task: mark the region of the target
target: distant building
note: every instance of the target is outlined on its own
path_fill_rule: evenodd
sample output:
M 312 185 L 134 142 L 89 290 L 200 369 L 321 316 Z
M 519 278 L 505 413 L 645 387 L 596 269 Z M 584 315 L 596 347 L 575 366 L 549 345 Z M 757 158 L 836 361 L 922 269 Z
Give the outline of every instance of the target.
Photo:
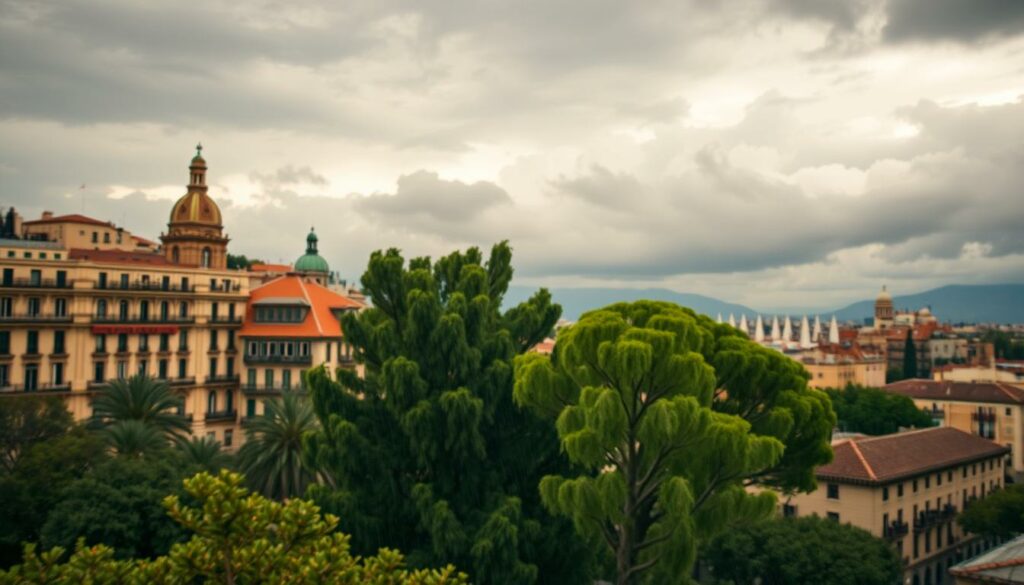
M 1024 585 L 1024 536 L 1019 536 L 987 552 L 956 565 L 950 569 L 950 574 L 953 578 L 955 585 L 991 585 L 995 584 L 1010 585 Z
M 886 384 L 886 361 L 882 355 L 868 351 L 856 344 L 822 344 L 816 348 L 803 352 L 799 359 L 811 376 L 808 385 L 815 388 L 842 388 L 849 384 L 871 387 L 880 387 Z
M 996 382 L 959 382 L 912 379 L 890 384 L 884 387 L 885 391 L 910 397 L 917 407 L 929 412 L 940 425 L 950 427 L 994 441 L 1009 448 L 1009 465 L 1006 470 L 1017 482 L 1024 478 L 1024 388 L 1011 384 Z
M 955 521 L 956 515 L 974 500 L 985 496 L 1004 485 L 1003 465 L 1008 449 L 980 437 L 951 428 L 931 428 L 883 436 L 846 439 L 832 443 L 835 454 L 833 462 L 815 469 L 819 487 L 811 493 L 793 495 L 783 506 L 782 513 L 787 516 L 816 515 L 860 527 L 892 543 L 904 564 L 904 582 L 913 585 L 950 583 L 946 573 L 951 566 L 984 550 L 989 545 L 979 537 L 963 532 Z

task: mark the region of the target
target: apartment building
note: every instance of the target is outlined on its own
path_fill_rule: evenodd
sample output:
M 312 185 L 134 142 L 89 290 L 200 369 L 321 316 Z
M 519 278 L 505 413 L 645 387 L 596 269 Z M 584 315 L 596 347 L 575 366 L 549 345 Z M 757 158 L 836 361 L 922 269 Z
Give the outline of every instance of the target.
M 783 514 L 791 516 L 817 515 L 857 526 L 891 542 L 904 562 L 904 582 L 910 585 L 939 585 L 952 582 L 947 574 L 950 567 L 985 550 L 988 544 L 979 537 L 963 532 L 955 522 L 956 515 L 972 502 L 1002 487 L 1004 479 L 1003 467 L 1008 449 L 981 437 L 946 426 L 877 437 L 865 437 L 841 440 L 833 444 L 834 461 L 816 470 L 818 489 L 811 493 L 792 496 L 783 505 Z

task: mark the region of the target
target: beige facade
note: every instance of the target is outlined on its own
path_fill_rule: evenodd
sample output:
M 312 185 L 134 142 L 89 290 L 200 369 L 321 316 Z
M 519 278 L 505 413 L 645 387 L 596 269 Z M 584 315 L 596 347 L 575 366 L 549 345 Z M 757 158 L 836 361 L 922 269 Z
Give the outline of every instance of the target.
M 871 387 L 880 387 L 885 385 L 886 366 L 884 360 L 855 360 L 817 361 L 806 357 L 801 361 L 811 377 L 808 382 L 809 386 L 820 389 L 827 388 L 842 388 L 849 384 Z
M 28 240 L 43 240 L 51 242 L 58 242 L 66 249 L 113 250 L 132 251 L 151 251 L 155 249 L 155 243 L 133 235 L 128 231 L 109 222 L 103 222 L 77 214 L 73 215 L 55 216 L 50 212 L 44 212 L 39 220 L 25 221 L 21 224 L 21 236 Z

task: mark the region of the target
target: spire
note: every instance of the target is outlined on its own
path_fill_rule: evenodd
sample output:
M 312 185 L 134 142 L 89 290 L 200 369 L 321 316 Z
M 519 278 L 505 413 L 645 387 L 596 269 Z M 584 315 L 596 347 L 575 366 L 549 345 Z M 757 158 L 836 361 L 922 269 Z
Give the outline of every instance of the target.
M 760 342 L 764 342 L 764 326 L 762 316 L 758 314 L 755 325 L 755 330 L 754 335 L 755 341 Z
M 791 318 L 787 315 L 785 318 L 783 329 L 783 341 L 788 342 L 792 340 L 793 335 Z
M 808 321 L 808 317 L 804 315 L 801 321 L 800 330 L 800 345 L 802 349 L 808 349 L 812 347 L 810 326 Z
M 829 327 L 829 343 L 834 344 L 839 344 L 840 340 L 839 334 L 839 330 L 836 318 L 833 314 Z
M 315 233 L 315 228 L 311 226 L 310 233 L 308 234 L 306 239 L 307 243 L 306 254 L 317 255 L 318 253 L 317 248 L 318 238 Z
M 822 332 L 820 318 L 816 314 L 814 322 L 814 327 L 812 335 L 812 341 L 815 345 L 821 341 Z
M 778 341 L 781 337 L 779 324 L 777 316 L 773 316 L 771 328 L 771 341 Z
M 745 314 L 741 314 L 739 325 L 739 329 L 745 334 L 749 335 L 749 328 L 747 320 Z
M 735 328 L 736 327 L 736 323 L 735 319 L 734 314 L 730 313 L 729 317 L 728 322 L 730 326 Z
M 201 155 L 202 147 L 201 143 L 196 145 L 196 155 L 193 157 L 189 166 L 190 172 L 190 179 L 188 187 L 189 191 L 201 191 L 205 192 L 207 188 L 205 181 L 205 175 L 207 168 L 206 162 Z

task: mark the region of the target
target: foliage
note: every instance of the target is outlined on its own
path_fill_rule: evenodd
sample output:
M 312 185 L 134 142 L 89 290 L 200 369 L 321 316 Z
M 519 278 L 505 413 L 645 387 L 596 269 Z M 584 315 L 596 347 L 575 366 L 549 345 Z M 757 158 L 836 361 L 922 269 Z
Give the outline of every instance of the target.
M 48 514 L 59 502 L 63 489 L 72 482 L 106 459 L 105 447 L 100 437 L 76 426 L 66 434 L 41 441 L 26 449 L 11 472 L 0 474 L 0 524 L 4 529 L 0 531 L 0 567 L 10 566 L 20 558 L 22 541 L 37 541 Z
M 303 495 L 308 487 L 317 478 L 313 468 L 302 460 L 302 437 L 318 428 L 318 422 L 307 396 L 293 392 L 284 392 L 280 399 L 264 401 L 264 415 L 249 419 L 245 428 L 246 442 L 239 451 L 238 460 L 240 470 L 244 472 L 250 486 L 265 496 L 281 500 Z
M 254 258 L 251 259 L 244 255 L 235 255 L 228 253 L 226 260 L 226 267 L 229 269 L 247 269 L 254 264 L 261 264 L 265 261 Z
M 20 396 L 16 399 L 8 399 L 0 400 L 0 472 L 11 472 L 16 466 L 19 456 L 28 448 L 37 443 L 65 434 L 72 425 L 72 417 L 60 397 Z
M 836 414 L 840 430 L 851 432 L 856 432 L 872 435 L 883 435 L 897 432 L 902 428 L 925 428 L 933 426 L 935 422 L 929 414 L 919 409 L 909 397 L 884 391 L 880 389 L 849 384 L 845 389 L 826 389 Z
M 137 375 L 125 380 L 112 380 L 102 387 L 93 402 L 94 415 L 108 423 L 114 423 L 131 420 L 139 421 L 153 426 L 168 436 L 180 438 L 190 433 L 190 424 L 178 411 L 183 405 L 182 397 L 174 394 L 166 383 L 143 375 Z
M 907 335 L 905 342 L 902 370 L 904 378 L 917 378 L 918 374 L 917 353 L 913 336 L 913 328 L 908 328 Z
M 900 381 L 905 379 L 902 369 L 898 367 L 889 367 L 886 372 L 886 384 Z
M 89 545 L 102 544 L 112 547 L 119 558 L 150 557 L 167 553 L 173 543 L 182 539 L 183 533 L 167 516 L 162 504 L 163 497 L 179 488 L 183 479 L 180 466 L 171 459 L 136 459 L 118 457 L 94 468 L 63 490 L 59 502 L 49 514 L 41 532 L 41 543 L 48 548 L 58 546 L 70 549 L 80 536 Z
M 169 446 L 166 436 L 156 427 L 141 420 L 122 420 L 112 424 L 101 431 L 108 446 L 114 454 L 120 457 L 131 457 L 136 458 L 156 456 L 165 452 Z
M 1000 359 L 1017 360 L 1024 360 L 1024 339 L 1017 338 L 1005 331 L 1001 331 L 993 329 L 985 332 L 981 340 L 993 343 L 995 356 Z
M 175 447 L 182 463 L 187 467 L 216 474 L 222 469 L 233 467 L 233 459 L 231 455 L 223 450 L 220 442 L 211 437 L 192 437 L 188 440 L 179 442 Z
M 414 567 L 450 562 L 468 570 L 474 582 L 491 584 L 546 582 L 576 583 L 588 580 L 589 554 L 567 523 L 547 515 L 540 502 L 536 484 L 543 475 L 568 471 L 552 428 L 530 413 L 517 408 L 512 399 L 512 359 L 545 338 L 561 313 L 546 290 L 502 314 L 499 309 L 512 276 L 511 249 L 504 241 L 494 246 L 487 261 L 476 247 L 438 259 L 416 258 L 406 264 L 399 251 L 375 252 L 361 281 L 374 307 L 342 318 L 343 330 L 365 372 L 363 379 L 351 371 L 339 370 L 336 382 L 323 368 L 309 372 L 307 382 L 322 429 L 306 442 L 307 454 L 335 485 L 310 488 L 314 500 L 342 518 L 342 528 L 353 534 L 355 551 L 364 554 L 384 545 L 408 551 Z
M 965 530 L 972 533 L 1001 538 L 1006 538 L 1024 533 L 1024 485 L 1014 484 L 992 493 L 982 499 L 974 501 L 959 515 L 958 521 Z
M 698 544 L 737 519 L 765 517 L 775 509 L 773 492 L 748 493 L 743 487 L 756 482 L 786 490 L 810 490 L 815 487 L 813 468 L 832 459 L 829 439 L 835 420 L 826 394 L 806 387 L 807 374 L 797 362 L 749 340 L 737 330 L 668 302 L 619 303 L 584 315 L 576 325 L 560 332 L 552 357 L 529 353 L 516 361 L 515 400 L 555 419 L 560 442 L 571 460 L 591 473 L 576 479 L 550 474 L 539 484 L 543 501 L 553 512 L 572 518 L 578 530 L 615 554 L 618 583 L 679 581 L 689 574 Z
M 781 585 L 796 583 L 815 583 L 823 585 L 887 585 L 898 582 L 902 568 L 900 559 L 892 547 L 863 529 L 814 516 L 798 518 L 778 518 L 732 529 L 715 538 L 704 557 L 718 583 Z
M 224 471 L 215 477 L 204 472 L 185 481 L 185 490 L 196 506 L 185 505 L 179 496 L 169 496 L 165 501 L 170 518 L 193 535 L 188 541 L 174 545 L 168 554 L 152 560 L 138 559 L 119 561 L 108 546 L 87 547 L 82 542 L 67 563 L 61 564 L 62 547 L 38 554 L 33 546 L 26 547 L 23 564 L 0 575 L 0 584 L 53 583 L 59 585 L 84 583 L 173 584 L 204 582 L 267 584 L 365 583 L 438 585 L 464 583 L 466 579 L 450 566 L 440 570 L 408 571 L 402 567 L 403 557 L 395 551 L 381 550 L 377 556 L 363 559 L 355 558 L 349 553 L 348 536 L 335 531 L 337 518 L 322 515 L 314 504 L 294 498 L 283 505 L 251 493 L 242 487 L 242 476 Z

